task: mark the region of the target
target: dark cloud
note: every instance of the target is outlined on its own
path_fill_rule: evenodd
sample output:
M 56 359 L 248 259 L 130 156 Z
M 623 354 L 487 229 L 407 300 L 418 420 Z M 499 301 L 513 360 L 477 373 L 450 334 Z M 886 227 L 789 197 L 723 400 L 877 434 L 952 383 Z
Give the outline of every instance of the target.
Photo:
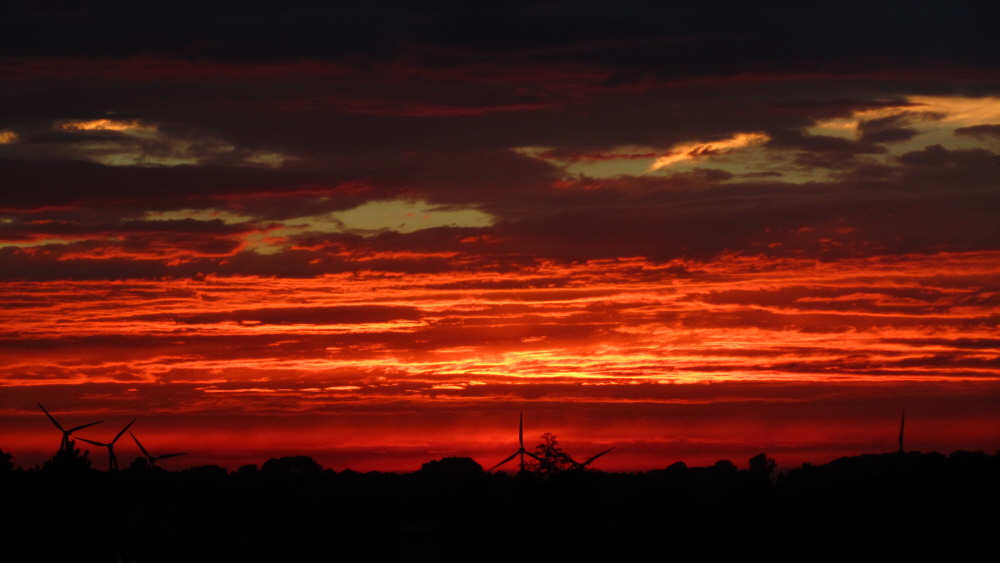
M 385 233 L 369 238 L 343 233 L 295 233 L 270 255 L 238 250 L 242 237 L 267 228 L 268 223 L 225 224 L 218 220 L 115 220 L 115 213 L 138 215 L 140 208 L 219 208 L 277 219 L 352 207 L 371 194 L 387 194 L 398 188 L 343 186 L 316 192 L 303 189 L 280 193 L 205 195 L 166 199 L 167 179 L 156 177 L 155 171 L 138 171 L 138 178 L 164 183 L 163 192 L 99 210 L 107 216 L 93 223 L 94 208 L 88 205 L 8 215 L 16 220 L 2 224 L 8 241 L 47 236 L 116 236 L 119 240 L 98 239 L 23 249 L 9 247 L 0 252 L 6 279 L 104 279 L 182 277 L 211 273 L 303 277 L 363 270 L 393 272 L 500 271 L 533 267 L 541 257 L 568 262 L 641 255 L 664 261 L 680 258 L 708 259 L 730 251 L 776 256 L 811 256 L 831 260 L 848 256 L 993 249 L 1000 233 L 989 211 L 999 205 L 995 183 L 999 170 L 996 154 L 983 150 L 950 150 L 937 145 L 905 154 L 889 164 L 846 166 L 840 180 L 802 185 L 782 182 L 739 181 L 723 171 L 703 170 L 668 177 L 581 179 L 566 188 L 552 188 L 552 167 L 518 155 L 459 167 L 451 181 L 443 171 L 412 184 L 411 197 L 419 194 L 434 202 L 474 204 L 499 219 L 495 227 L 426 229 L 410 233 Z M 170 247 L 197 254 L 184 262 L 171 262 Z M 87 169 L 107 172 L 115 179 L 120 171 L 86 165 Z M 136 259 L 119 258 L 108 254 L 132 254 Z M 505 161 L 514 177 L 504 177 Z M 168 179 L 185 178 L 163 171 Z
M 182 233 L 208 233 L 218 236 L 252 232 L 256 227 L 246 224 L 227 224 L 219 219 L 198 220 L 187 219 L 153 220 L 152 221 L 128 220 L 113 222 L 84 223 L 71 220 L 56 220 L 48 219 L 37 221 L 30 220 L 21 222 L 13 221 L 0 225 L 0 239 L 9 240 L 27 239 L 33 236 L 40 235 L 78 236 L 83 235 L 109 235 L 113 236 Z
M 892 143 L 910 140 L 920 132 L 915 129 L 901 126 L 910 122 L 901 115 L 863 121 L 858 124 L 858 130 L 860 134 L 860 139 L 863 142 L 876 143 Z
M 568 277 L 560 277 L 558 278 L 537 278 L 502 280 L 473 280 L 454 282 L 442 284 L 431 284 L 426 287 L 430 289 L 445 290 L 451 289 L 460 290 L 491 290 L 528 289 L 564 287 L 572 280 Z
M 984 149 L 964 149 L 950 150 L 938 144 L 928 146 L 920 151 L 907 152 L 899 157 L 900 162 L 906 165 L 916 167 L 928 167 L 935 168 L 947 166 L 982 166 L 984 175 L 996 176 L 1000 171 L 1000 156 Z
M 188 198 L 196 202 L 204 196 L 292 190 L 308 184 L 322 184 L 317 177 L 302 173 L 281 170 L 226 168 L 206 166 L 143 167 L 139 166 L 107 166 L 85 162 L 61 160 L 24 160 L 0 159 L 0 171 L 8 187 L 0 198 L 0 208 L 28 208 L 96 201 L 124 202 L 142 200 L 145 207 L 155 210 L 188 206 Z
M 422 317 L 420 311 L 412 307 L 394 306 L 357 305 L 353 306 L 312 307 L 305 308 L 284 307 L 249 309 L 215 313 L 153 315 L 136 316 L 135 320 L 157 320 L 172 319 L 176 322 L 184 324 L 209 324 L 225 322 L 273 324 L 359 324 L 387 322 L 397 320 L 416 320 Z
M 1000 124 L 987 124 L 958 128 L 953 132 L 957 135 L 962 135 L 971 136 L 980 139 L 995 137 L 1000 137 Z
M 774 105 L 776 111 L 798 114 L 817 120 L 822 119 L 845 118 L 850 117 L 855 113 L 867 110 L 900 108 L 912 106 L 909 102 L 901 101 L 833 99 L 834 100 L 800 100 Z
M 839 137 L 806 134 L 800 131 L 789 130 L 772 132 L 770 141 L 768 141 L 767 146 L 777 148 L 791 148 L 816 153 L 823 153 L 848 156 L 863 154 L 879 154 L 887 152 L 885 148 L 873 144 L 867 139 L 862 138 L 859 142 Z

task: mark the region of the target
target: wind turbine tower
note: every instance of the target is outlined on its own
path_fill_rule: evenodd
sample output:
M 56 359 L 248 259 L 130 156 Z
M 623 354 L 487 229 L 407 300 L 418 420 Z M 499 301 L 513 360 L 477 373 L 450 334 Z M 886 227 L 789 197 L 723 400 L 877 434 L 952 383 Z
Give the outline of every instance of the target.
M 84 428 L 98 424 L 104 421 L 98 421 L 74 427 L 68 430 L 64 429 L 54 417 L 39 403 L 37 404 L 49 419 L 62 433 L 62 437 L 59 450 L 60 452 L 68 450 L 72 448 L 70 439 L 69 439 L 73 432 L 80 430 Z
M 586 470 L 589 465 L 594 461 L 614 449 L 616 449 L 612 447 L 589 458 L 582 463 L 574 461 L 570 456 L 566 455 L 563 457 L 572 464 L 574 469 L 579 470 Z
M 133 433 L 129 432 L 135 442 L 139 448 L 146 457 L 149 462 L 149 468 L 155 467 L 155 462 L 162 459 L 186 455 L 186 453 L 175 453 L 163 454 L 155 457 L 149 454 L 147 450 L 142 445 L 134 435 Z
M 905 419 L 905 409 L 902 414 L 901 424 L 900 429 L 898 441 L 899 443 L 899 453 L 904 453 L 904 441 Z
M 78 438 L 81 440 L 94 445 L 107 447 L 109 455 L 109 471 L 115 470 L 119 469 L 116 456 L 114 450 L 114 445 L 136 420 L 134 419 L 117 434 L 111 442 L 107 443 L 103 443 L 83 438 Z
M 504 460 L 489 469 L 488 472 L 512 460 L 520 454 L 520 472 L 525 472 L 525 463 L 524 456 L 526 455 L 533 458 L 541 463 L 543 460 L 533 453 L 526 450 L 525 451 L 523 439 L 523 413 L 520 414 L 519 431 L 519 450 Z

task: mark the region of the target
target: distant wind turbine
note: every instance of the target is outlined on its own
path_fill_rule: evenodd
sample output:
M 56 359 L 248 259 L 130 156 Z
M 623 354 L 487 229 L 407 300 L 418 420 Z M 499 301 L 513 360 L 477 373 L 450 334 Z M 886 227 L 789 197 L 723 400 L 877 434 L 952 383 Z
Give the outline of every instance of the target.
M 39 403 L 37 404 L 43 411 L 54 425 L 63 433 L 59 450 L 62 451 L 70 449 L 70 442 L 69 438 L 72 433 L 81 429 L 101 423 L 102 421 L 93 422 L 75 427 L 69 430 L 65 430 L 53 416 Z
M 114 445 L 136 420 L 135 418 L 117 434 L 111 442 L 107 443 L 103 443 L 83 438 L 78 438 L 78 439 L 97 446 L 103 446 L 108 448 L 109 458 L 109 471 L 115 470 L 119 469 L 117 459 L 114 450 Z
M 899 453 L 904 453 L 904 440 L 905 418 L 905 409 L 902 414 L 902 417 L 898 442 L 899 440 Z
M 614 449 L 614 447 L 608 449 L 589 458 L 581 463 L 574 460 L 568 455 L 564 454 L 564 458 L 573 465 L 573 468 L 577 470 L 586 470 L 588 465 L 590 465 L 594 461 Z
M 155 462 L 159 460 L 179 456 L 186 455 L 186 453 L 176 453 L 164 454 L 157 456 L 151 456 L 134 435 L 133 433 L 129 432 L 135 442 L 139 448 L 146 457 L 149 462 L 149 467 L 151 468 L 155 466 Z
M 519 450 L 504 460 L 492 467 L 486 471 L 491 471 L 512 460 L 520 454 L 520 472 L 525 472 L 525 463 L 524 456 L 527 455 L 533 458 L 541 463 L 543 461 L 540 457 L 529 451 L 525 450 L 523 439 L 523 413 L 520 414 L 519 431 Z

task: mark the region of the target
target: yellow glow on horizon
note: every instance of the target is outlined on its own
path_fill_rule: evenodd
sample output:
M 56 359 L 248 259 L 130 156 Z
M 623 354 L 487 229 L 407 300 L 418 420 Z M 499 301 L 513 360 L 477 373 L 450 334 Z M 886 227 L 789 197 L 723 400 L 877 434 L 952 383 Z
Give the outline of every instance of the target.
M 10 144 L 15 142 L 19 139 L 17 134 L 11 131 L 0 131 L 0 144 Z

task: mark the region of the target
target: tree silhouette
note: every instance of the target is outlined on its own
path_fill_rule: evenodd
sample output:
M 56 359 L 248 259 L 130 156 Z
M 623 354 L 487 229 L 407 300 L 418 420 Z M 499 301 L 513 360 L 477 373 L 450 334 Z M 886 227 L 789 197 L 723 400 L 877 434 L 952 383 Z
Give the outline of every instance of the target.
M 128 470 L 132 472 L 143 472 L 149 469 L 149 463 L 146 457 L 142 456 L 137 456 L 129 466 Z
M 749 470 L 752 475 L 765 476 L 769 479 L 772 477 L 776 466 L 776 461 L 772 458 L 767 457 L 766 453 L 761 453 L 749 459 Z
M 484 475 L 484 471 L 481 465 L 471 458 L 465 457 L 446 457 L 439 460 L 428 461 L 422 465 L 421 469 L 416 472 L 421 477 L 432 480 L 459 482 L 471 482 L 482 479 Z
M 310 476 L 320 475 L 323 471 L 323 467 L 310 456 L 298 455 L 300 456 L 288 456 L 280 458 L 272 458 L 266 461 L 261 468 L 260 472 L 267 475 Z
M 533 462 L 528 465 L 529 469 L 540 475 L 547 476 L 566 470 L 571 469 L 575 464 L 571 457 L 561 449 L 555 436 L 549 432 L 542 435 L 543 443 L 536 446 L 535 452 L 540 461 Z
M 4 452 L 1 448 L 0 450 L 0 473 L 8 472 L 13 471 L 14 467 L 12 461 L 12 454 L 8 452 Z
M 736 465 L 730 460 L 723 459 L 716 461 L 712 468 L 721 473 L 735 473 L 738 469 Z
M 85 473 L 91 469 L 91 464 L 88 457 L 89 450 L 85 451 L 82 456 L 79 449 L 75 447 L 75 442 L 68 439 L 66 448 L 58 451 L 53 458 L 44 462 L 42 467 L 42 471 L 60 473 Z

